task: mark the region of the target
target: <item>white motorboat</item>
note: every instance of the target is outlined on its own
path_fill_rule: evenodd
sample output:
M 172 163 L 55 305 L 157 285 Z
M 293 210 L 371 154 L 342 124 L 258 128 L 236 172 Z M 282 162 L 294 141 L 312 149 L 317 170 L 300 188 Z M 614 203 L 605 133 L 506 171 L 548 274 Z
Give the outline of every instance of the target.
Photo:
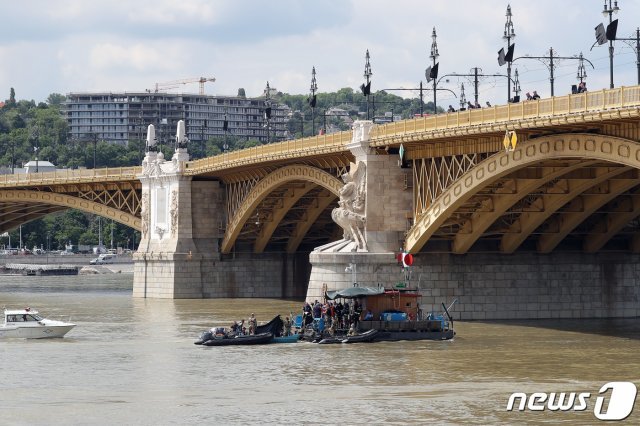
M 0 328 L 0 338 L 26 338 L 30 339 L 41 338 L 58 338 L 62 337 L 72 329 L 77 324 L 55 320 L 46 319 L 40 316 L 38 312 L 29 308 L 23 309 L 4 309 L 4 323 Z

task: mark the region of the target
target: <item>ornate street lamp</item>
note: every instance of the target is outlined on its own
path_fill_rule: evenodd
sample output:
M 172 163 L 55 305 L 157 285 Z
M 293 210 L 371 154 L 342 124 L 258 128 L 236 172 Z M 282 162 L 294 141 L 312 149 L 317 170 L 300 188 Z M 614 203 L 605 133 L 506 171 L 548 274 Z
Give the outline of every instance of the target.
M 513 59 L 513 55 L 514 45 L 513 48 L 510 41 L 516 37 L 512 20 L 512 14 L 510 5 L 508 4 L 506 14 L 506 22 L 504 27 L 503 38 L 507 43 L 507 53 L 504 58 L 507 64 L 508 97 L 507 99 L 508 103 L 511 99 L 511 68 Z
M 614 0 L 613 5 L 611 0 L 604 0 L 604 4 L 602 14 L 606 17 L 608 14 L 609 18 L 609 24 L 613 22 L 612 16 L 615 12 L 617 14 L 620 9 L 618 6 L 618 1 Z M 614 88 L 613 69 L 613 58 L 614 52 L 613 39 L 610 39 L 609 42 L 610 76 L 610 88 L 612 89 Z
M 461 83 L 460 94 L 460 109 L 466 108 L 466 103 L 467 103 L 464 90 L 464 83 Z
M 265 106 L 264 113 L 264 118 L 266 123 L 265 126 L 267 130 L 267 144 L 270 143 L 270 124 L 272 112 L 271 106 L 270 91 L 270 86 L 268 80 L 265 91 L 266 95 L 264 105 Z
M 577 74 L 577 79 L 581 82 L 579 83 L 583 83 L 587 76 L 586 69 L 584 65 L 584 60 L 582 52 L 581 51 L 578 58 L 579 62 Z
M 316 75 L 315 66 L 312 69 L 312 77 L 310 90 L 311 94 L 308 100 L 310 106 L 312 110 L 312 135 L 315 135 L 315 116 L 316 96 L 316 92 L 318 88 L 316 80 Z
M 436 30 L 434 26 L 432 33 L 432 42 L 430 56 L 429 56 L 432 60 L 432 65 L 431 70 L 427 79 L 432 78 L 433 80 L 433 85 L 434 107 L 434 114 L 437 114 L 437 91 L 436 89 L 437 85 L 437 81 L 438 65 L 436 62 L 439 55 L 437 44 L 437 39 Z
M 360 86 L 361 90 L 366 99 L 367 111 L 367 119 L 369 119 L 369 107 L 368 96 L 370 95 L 371 87 L 371 83 L 370 79 L 372 75 L 372 72 L 370 62 L 370 57 L 368 49 L 367 49 L 365 58 L 366 62 L 365 63 L 365 67 L 363 76 L 365 77 L 365 83 Z

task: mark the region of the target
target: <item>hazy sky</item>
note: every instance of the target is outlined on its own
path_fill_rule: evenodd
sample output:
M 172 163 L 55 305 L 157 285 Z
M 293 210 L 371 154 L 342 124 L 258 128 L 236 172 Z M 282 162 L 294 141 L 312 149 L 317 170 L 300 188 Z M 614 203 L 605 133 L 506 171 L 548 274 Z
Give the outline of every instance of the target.
M 10 87 L 14 87 L 18 99 L 46 100 L 48 94 L 84 91 L 140 91 L 154 88 L 155 83 L 196 77 L 215 77 L 218 81 L 204 85 L 208 94 L 235 95 L 239 87 L 245 88 L 248 96 L 260 96 L 267 82 L 280 91 L 294 94 L 309 93 L 312 66 L 316 67 L 319 92 L 334 91 L 343 87 L 357 88 L 363 80 L 365 50 L 370 49 L 372 72 L 372 88 L 417 88 L 430 61 L 431 31 L 436 26 L 441 76 L 452 73 L 468 74 L 473 67 L 480 67 L 485 74 L 506 74 L 506 67 L 498 67 L 497 51 L 506 44 L 502 39 L 507 2 L 499 0 L 191 0 L 0 0 L 0 99 L 8 98 Z M 592 90 L 609 87 L 609 59 L 606 45 L 590 49 L 595 39 L 594 26 L 608 19 L 601 15 L 603 0 L 512 0 L 511 4 L 516 38 L 515 56 L 546 56 L 551 46 L 559 56 L 572 56 L 582 52 L 596 67 L 587 69 L 588 88 Z M 544 63 L 534 59 L 520 59 L 513 64 L 519 71 L 523 92 L 537 90 L 543 97 L 550 95 L 549 72 Z M 627 44 L 619 40 L 616 44 L 614 73 L 616 86 L 635 85 L 637 81 L 636 54 Z M 640 23 L 640 0 L 620 0 L 618 36 L 630 37 Z M 566 94 L 576 82 L 577 60 L 563 60 L 556 64 L 555 95 Z M 492 77 L 481 80 L 480 102 L 504 103 L 506 96 L 506 77 Z M 450 89 L 458 95 L 460 83 L 465 84 L 467 98 L 472 97 L 472 83 L 463 78 L 450 77 L 442 79 L 438 87 Z M 457 103 L 449 92 L 438 91 L 438 105 Z M 198 83 L 174 91 L 197 93 Z M 418 96 L 407 92 L 394 92 L 406 96 Z M 426 92 L 426 101 L 433 98 L 432 92 Z

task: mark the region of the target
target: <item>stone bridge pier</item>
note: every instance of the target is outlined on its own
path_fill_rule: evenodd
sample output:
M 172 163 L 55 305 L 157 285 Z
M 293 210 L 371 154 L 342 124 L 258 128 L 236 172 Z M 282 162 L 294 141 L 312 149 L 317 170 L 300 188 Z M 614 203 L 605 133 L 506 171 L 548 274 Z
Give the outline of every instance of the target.
M 408 219 L 411 213 L 412 199 L 412 190 L 408 188 L 407 181 L 411 177 L 408 171 L 399 167 L 397 155 L 390 155 L 385 151 L 375 150 L 369 147 L 370 131 L 373 126 L 372 121 L 357 121 L 354 125 L 352 142 L 347 146 L 355 158 L 355 163 L 351 164 L 349 173 L 342 177 L 346 184 L 341 191 L 339 205 L 333 210 L 332 217 L 344 230 L 344 239 L 317 248 L 309 255 L 312 268 L 306 301 L 322 300 L 325 290 L 340 289 L 358 284 L 364 286 L 389 286 L 403 278 L 403 269 L 397 264 L 396 255 L 402 249 L 404 234 L 408 228 Z
M 171 160 L 166 162 L 162 153 L 156 151 L 156 141 L 153 126 L 149 126 L 147 141 L 147 153 L 143 162 L 143 171 L 139 178 L 142 183 L 141 216 L 142 222 L 142 233 L 140 245 L 134 256 L 134 274 L 133 297 L 171 298 L 202 298 L 215 276 L 214 266 L 219 259 L 217 226 L 219 218 L 215 215 L 222 211 L 222 189 L 217 182 L 194 181 L 183 174 L 185 162 L 189 159 L 184 132 L 184 123 L 180 122 L 176 139 L 176 150 Z

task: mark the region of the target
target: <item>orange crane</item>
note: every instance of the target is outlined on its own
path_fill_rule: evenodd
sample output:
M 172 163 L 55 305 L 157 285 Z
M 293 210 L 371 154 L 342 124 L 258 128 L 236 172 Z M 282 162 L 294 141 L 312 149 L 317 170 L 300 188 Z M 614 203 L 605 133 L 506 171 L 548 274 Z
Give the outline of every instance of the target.
M 200 77 L 198 78 L 192 78 L 172 81 L 160 83 L 155 83 L 155 92 L 157 93 L 161 88 L 166 89 L 171 89 L 179 87 L 179 85 L 183 85 L 193 83 L 199 83 L 199 94 L 202 95 L 204 94 L 204 82 L 214 82 L 217 80 L 212 77 Z

